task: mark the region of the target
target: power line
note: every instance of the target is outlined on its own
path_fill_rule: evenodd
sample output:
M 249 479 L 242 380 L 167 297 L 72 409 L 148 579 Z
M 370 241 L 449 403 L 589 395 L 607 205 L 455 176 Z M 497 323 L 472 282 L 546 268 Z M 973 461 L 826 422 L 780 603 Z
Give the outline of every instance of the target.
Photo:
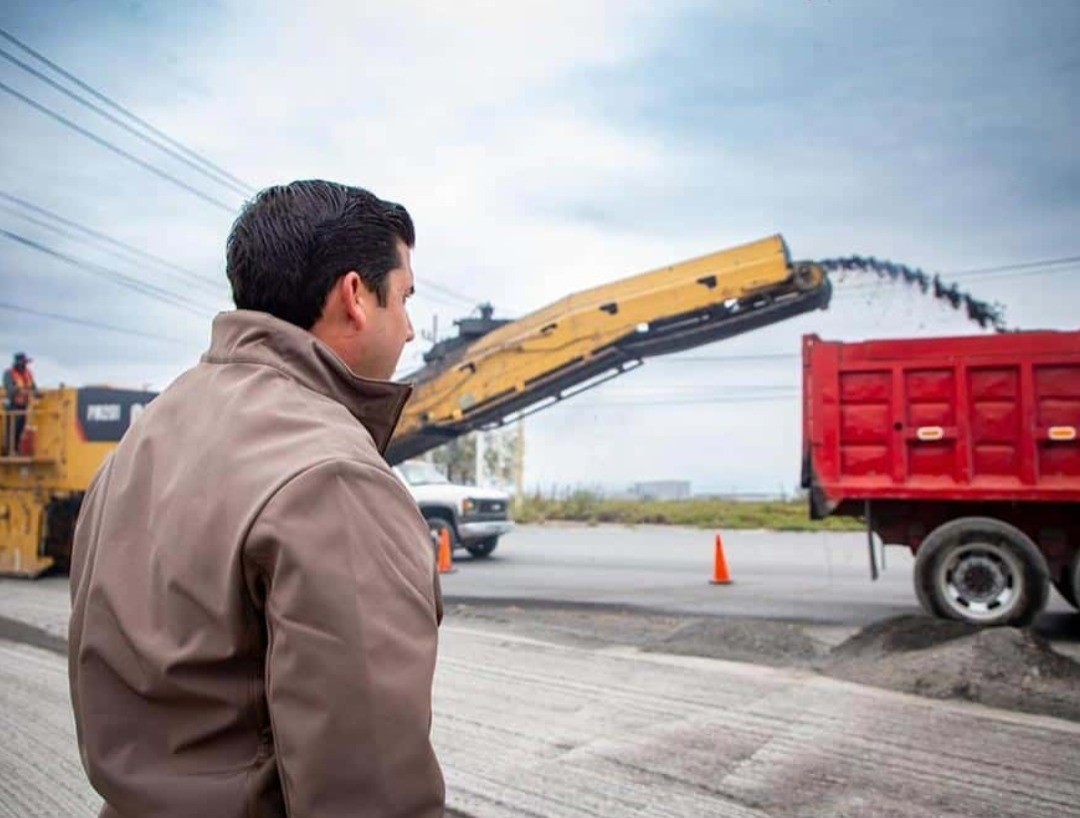
M 197 272 L 174 263 L 114 238 L 102 232 L 78 223 L 12 194 L 0 190 L 0 198 L 15 204 L 25 209 L 44 216 L 79 232 L 173 271 L 195 282 L 208 287 L 213 286 L 216 292 L 225 282 L 217 281 Z M 53 226 L 35 220 L 36 223 L 49 229 L 58 230 Z M 21 218 L 33 221 L 29 216 L 11 209 Z
M 424 288 L 430 289 L 443 294 L 448 297 L 463 303 L 471 307 L 478 305 L 481 301 L 464 294 L 456 291 L 432 281 L 425 280 L 421 282 L 421 291 Z
M 155 175 L 176 185 L 212 205 L 231 214 L 236 213 L 236 208 L 211 196 L 165 171 L 125 150 L 30 98 L 4 83 L 0 81 L 0 89 L 49 117 L 77 132 L 113 153 L 129 160 Z
M 1 48 L 0 57 L 4 58 L 61 93 L 111 122 L 137 138 L 186 165 L 216 183 L 226 186 L 229 190 L 242 196 L 248 195 L 253 192 L 220 177 L 178 151 L 146 134 L 112 114 L 51 79 L 46 75 Z
M 1026 278 L 1034 276 L 1053 275 L 1064 273 L 1070 273 L 1080 269 L 1080 265 L 1071 265 L 1069 266 L 1058 266 L 1053 268 L 1033 269 L 1024 271 L 985 273 L 975 274 L 965 277 L 964 281 L 976 280 L 983 281 L 1007 278 Z
M 943 278 L 951 279 L 956 278 L 966 281 L 979 280 L 989 280 L 1003 278 L 1020 278 L 1039 275 L 1050 275 L 1073 271 L 1080 262 L 1080 256 L 1051 259 L 967 270 L 941 274 Z M 838 292 L 837 295 L 857 294 L 857 292 L 874 289 L 878 281 L 884 279 L 880 277 L 871 281 L 860 280 Z
M 620 385 L 612 386 L 605 390 L 607 395 L 625 397 L 642 396 L 646 397 L 676 393 L 710 393 L 719 396 L 718 392 L 743 393 L 754 391 L 790 391 L 799 389 L 798 383 L 712 383 L 704 382 L 667 384 L 663 383 L 634 383 L 632 377 L 619 380 Z M 659 370 L 653 369 L 654 374 Z
M 428 289 L 428 285 L 424 285 L 414 293 L 414 297 L 421 300 L 427 301 L 434 305 L 440 305 L 460 311 L 460 307 L 457 306 L 457 302 L 462 299 L 453 299 L 433 289 Z
M 626 408 L 687 406 L 700 405 L 745 404 L 792 401 L 801 398 L 800 393 L 794 391 L 786 394 L 731 396 L 708 398 L 699 398 L 647 401 L 621 401 L 578 403 L 571 401 L 564 402 L 568 408 L 581 409 L 603 409 L 607 408 L 625 410 Z
M 677 363 L 724 362 L 756 362 L 766 360 L 792 360 L 801 358 L 800 353 L 763 353 L 757 354 L 717 356 L 696 356 L 664 357 L 665 362 Z
M 8 302 L 0 301 L 0 309 L 49 319 L 142 338 L 170 343 L 187 345 L 187 343 L 179 339 L 155 334 L 73 316 L 36 310 L 32 308 Z
M 0 204 L 0 211 L 6 212 L 34 225 L 50 230 L 65 238 L 77 241 L 86 240 L 73 231 L 57 225 L 52 224 L 24 213 L 20 213 L 14 209 L 4 204 Z M 103 251 L 110 253 L 116 258 L 124 262 L 130 263 L 134 263 L 132 259 L 124 257 L 117 251 L 104 246 Z M 188 284 L 185 280 L 183 283 Z
M 963 282 L 976 281 L 983 281 L 1014 278 L 1026 278 L 1030 276 L 1053 275 L 1064 273 L 1074 273 L 1080 269 L 1080 265 L 1061 267 L 1050 269 L 1037 269 L 1025 271 L 973 274 L 964 278 Z M 883 283 L 884 279 L 871 282 L 845 285 L 836 291 L 833 298 L 845 300 L 874 297 L 878 292 L 878 284 Z
M 163 288 L 143 282 L 125 274 L 97 264 L 78 259 L 22 236 L 0 228 L 0 235 L 18 243 L 65 262 L 81 270 L 93 273 L 154 299 L 204 317 L 206 311 L 184 297 Z
M 96 99 L 120 113 L 169 145 L 173 150 L 164 146 L 48 77 L 41 72 L 7 52 L 0 50 L 0 55 L 19 67 L 122 128 L 221 184 L 226 184 L 235 191 L 245 196 L 255 194 L 255 188 L 166 134 L 109 97 L 91 86 L 3 29 L 0 29 L 0 36 L 17 46 Z M 83 135 L 116 152 L 122 150 L 91 133 L 1 83 L 1 88 L 42 112 L 75 129 Z M 218 206 L 223 206 L 222 202 L 212 198 L 123 151 L 123 156 L 160 175 Z M 480 301 L 433 282 L 425 282 L 425 286 L 459 302 L 473 307 Z M 231 214 L 235 209 L 224 205 Z
M 138 116 L 122 105 L 83 81 L 0 27 L 0 36 L 6 39 L 91 95 L 96 99 L 127 117 L 205 167 L 239 186 L 248 195 L 255 193 L 254 188 L 250 185 L 171 137 Z
M 1068 264 L 1080 264 L 1080 256 L 1070 256 L 1029 262 L 1017 263 L 992 267 L 977 268 L 953 272 L 948 275 L 960 277 L 1012 271 L 1020 271 L 1034 268 L 1051 267 Z
M 218 281 L 191 269 L 179 265 L 94 229 L 88 227 L 5 191 L 0 190 L 0 198 L 32 212 L 42 215 L 74 230 L 180 274 L 186 278 L 217 292 L 225 284 L 224 280 Z M 0 209 L 5 209 L 21 218 L 37 225 L 64 234 L 64 232 L 55 226 L 33 218 L 12 208 L 4 208 L 0 204 Z M 450 303 L 445 296 L 421 290 L 415 297 L 432 299 L 444 304 Z M 436 291 L 441 288 L 433 287 Z M 463 300 L 459 295 L 458 300 Z

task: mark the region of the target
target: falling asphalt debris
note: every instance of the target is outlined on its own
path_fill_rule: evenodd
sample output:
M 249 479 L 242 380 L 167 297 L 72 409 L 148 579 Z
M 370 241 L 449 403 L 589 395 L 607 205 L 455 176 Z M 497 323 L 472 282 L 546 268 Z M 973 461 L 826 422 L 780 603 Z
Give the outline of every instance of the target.
M 964 310 L 969 318 L 984 328 L 991 328 L 997 332 L 1008 331 L 1004 315 L 1004 306 L 981 300 L 962 290 L 955 283 L 949 284 L 938 275 L 931 275 L 920 269 L 870 256 L 853 255 L 846 257 L 826 259 L 817 262 L 828 272 L 838 271 L 843 272 L 853 271 L 874 273 L 880 278 L 899 282 L 916 287 L 922 292 L 950 305 L 953 309 Z

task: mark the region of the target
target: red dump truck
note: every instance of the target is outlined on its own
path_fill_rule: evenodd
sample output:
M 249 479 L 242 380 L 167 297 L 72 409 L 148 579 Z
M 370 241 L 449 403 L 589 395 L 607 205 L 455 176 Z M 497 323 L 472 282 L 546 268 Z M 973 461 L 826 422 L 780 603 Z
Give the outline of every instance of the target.
M 931 614 L 987 625 L 1015 625 L 1027 623 L 1045 607 L 1051 583 L 1076 608 L 1080 599 L 1080 332 L 1021 332 L 988 336 L 837 343 L 810 336 L 803 338 L 803 487 L 809 491 L 811 517 L 818 519 L 834 514 L 863 517 L 871 537 L 909 547 L 915 555 L 914 582 L 921 604 Z M 871 571 L 877 572 L 871 547 Z

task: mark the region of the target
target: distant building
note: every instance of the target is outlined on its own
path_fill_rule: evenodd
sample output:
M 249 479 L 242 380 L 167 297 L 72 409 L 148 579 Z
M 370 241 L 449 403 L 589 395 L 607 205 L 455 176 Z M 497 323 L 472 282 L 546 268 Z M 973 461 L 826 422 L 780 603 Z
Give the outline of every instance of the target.
M 664 501 L 689 499 L 691 495 L 691 481 L 677 480 L 657 480 L 637 483 L 632 486 L 630 492 L 635 498 L 643 500 L 659 500 Z

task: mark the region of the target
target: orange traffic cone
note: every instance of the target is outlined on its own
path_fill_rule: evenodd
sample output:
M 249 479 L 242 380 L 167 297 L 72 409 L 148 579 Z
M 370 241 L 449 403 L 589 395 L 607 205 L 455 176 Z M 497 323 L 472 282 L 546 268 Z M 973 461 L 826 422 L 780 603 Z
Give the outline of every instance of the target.
M 452 561 L 452 549 L 450 543 L 450 531 L 444 528 L 439 532 L 438 559 L 438 571 L 441 575 L 455 572 Z
M 724 585 L 732 583 L 723 548 L 722 537 L 718 532 L 715 539 L 714 573 L 710 584 L 719 585 Z

